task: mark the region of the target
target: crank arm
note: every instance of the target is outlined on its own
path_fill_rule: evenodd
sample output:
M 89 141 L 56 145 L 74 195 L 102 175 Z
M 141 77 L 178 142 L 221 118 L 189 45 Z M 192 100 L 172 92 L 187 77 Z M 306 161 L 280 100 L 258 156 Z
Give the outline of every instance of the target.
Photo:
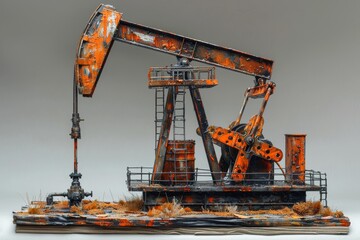
M 273 146 L 267 143 L 257 140 L 254 144 L 251 149 L 252 154 L 260 157 L 267 160 L 272 161 L 278 162 L 282 160 L 283 155 L 282 151 L 280 149 Z
M 247 156 L 249 154 L 246 154 L 243 150 L 239 150 L 235 163 L 233 169 L 231 177 L 233 180 L 239 182 L 244 180 L 246 176 L 246 174 L 249 164 L 249 160 L 251 157 L 251 155 Z

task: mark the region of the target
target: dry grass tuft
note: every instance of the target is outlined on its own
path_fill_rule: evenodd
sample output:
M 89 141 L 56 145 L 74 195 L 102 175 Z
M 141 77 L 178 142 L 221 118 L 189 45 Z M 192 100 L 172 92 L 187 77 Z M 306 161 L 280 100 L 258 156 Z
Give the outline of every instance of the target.
M 46 202 L 44 201 L 34 201 L 30 204 L 33 205 L 35 205 L 40 208 L 45 208 L 46 204 Z
M 86 211 L 87 211 L 95 209 L 99 209 L 100 207 L 100 205 L 98 201 L 96 200 L 92 201 L 88 202 L 90 203 L 83 204 L 82 209 Z
M 301 216 L 311 215 L 315 215 L 319 214 L 321 209 L 322 209 L 322 205 L 321 205 L 320 201 L 312 202 L 314 201 L 308 201 L 306 202 L 300 202 L 295 204 L 292 209 L 293 209 L 294 212 Z
M 46 203 L 43 201 L 33 201 L 29 206 L 27 212 L 29 214 L 44 214 L 46 212 L 45 209 Z
M 29 207 L 28 210 L 28 214 L 35 214 L 33 215 L 40 214 L 44 214 L 43 210 L 37 206 L 32 206 L 34 207 Z
M 99 202 L 99 208 L 102 209 L 113 209 L 115 208 L 117 204 L 112 203 L 108 202 Z
M 127 202 L 124 201 L 120 203 L 106 202 L 99 201 L 95 200 L 93 201 L 87 200 L 83 200 L 81 206 L 73 206 L 70 208 L 70 212 L 75 213 L 82 214 L 84 213 L 97 215 L 98 214 L 102 214 L 107 210 L 120 212 L 129 211 L 140 211 L 143 205 L 142 199 L 138 198 L 133 198 Z
M 321 203 L 318 201 L 314 202 L 310 201 L 306 202 L 304 202 L 298 203 L 293 206 L 293 211 L 299 215 L 302 216 L 311 215 L 315 215 L 319 214 L 324 217 L 331 216 L 338 218 L 344 217 L 344 216 L 343 212 L 338 210 L 334 212 L 328 207 L 323 207 Z
M 341 218 L 344 217 L 344 213 L 342 211 L 336 210 L 333 214 L 333 216 L 337 218 Z
M 340 218 L 344 217 L 344 215 L 342 211 L 336 210 L 335 212 L 333 211 L 328 207 L 323 207 L 320 212 L 321 215 L 325 217 L 328 216 L 334 216 L 332 217 Z
M 93 215 L 99 214 L 103 214 L 105 209 L 110 210 L 120 210 L 124 211 L 125 207 L 124 206 L 119 204 L 120 203 L 103 202 L 95 200 L 94 201 L 88 200 L 83 200 L 81 206 L 73 206 L 69 209 L 71 213 L 84 214 L 84 213 L 91 214 L 95 214 Z M 66 204 L 61 203 L 59 204 L 58 202 L 58 206 L 62 206 Z
M 226 212 L 234 214 L 234 213 L 238 213 L 237 212 L 238 207 L 234 205 L 235 206 L 226 206 L 225 211 L 226 209 Z
M 154 207 L 148 211 L 148 216 L 153 217 L 158 217 L 166 219 L 166 218 L 170 218 L 180 216 L 186 213 L 191 211 L 190 207 L 186 210 L 179 204 L 173 198 L 173 200 L 170 204 L 170 202 L 162 204 L 163 205 Z
M 54 206 L 54 208 L 60 209 L 64 209 L 69 208 L 69 202 L 67 201 L 58 201 L 60 202 L 55 202 L 53 206 Z
M 119 204 L 121 203 L 105 202 L 98 202 L 100 210 L 101 209 L 118 210 L 125 210 L 125 209 L 124 205 Z
M 80 207 L 76 206 L 71 206 L 70 211 L 72 213 L 82 214 L 83 213 Z
M 315 201 L 301 202 L 296 204 L 291 208 L 286 207 L 281 209 L 273 210 L 250 210 L 238 211 L 237 206 L 227 206 L 222 209 L 222 211 L 211 211 L 207 209 L 197 212 L 192 211 L 192 209 L 188 207 L 183 208 L 174 198 L 173 201 L 165 203 L 159 206 L 155 206 L 146 213 L 150 217 L 156 217 L 166 219 L 188 214 L 212 214 L 218 216 L 237 216 L 241 218 L 247 218 L 252 216 L 271 215 L 281 215 L 289 217 L 293 217 L 319 215 L 324 217 L 331 216 L 337 218 L 343 218 L 344 216 L 343 212 L 338 210 L 333 211 L 328 207 L 323 207 L 319 201 Z M 116 202 L 101 202 L 96 200 L 92 201 L 88 200 L 83 200 L 81 206 L 73 206 L 69 209 L 71 213 L 82 214 L 100 215 L 106 212 L 121 213 L 133 212 L 140 213 L 143 206 L 143 202 L 141 198 L 136 196 L 132 196 L 130 198 Z M 44 214 L 54 211 L 46 206 L 46 202 L 42 201 L 32 201 L 27 210 L 22 213 L 27 214 Z M 55 209 L 68 209 L 68 201 L 60 201 L 53 204 Z
M 329 207 L 325 207 L 321 209 L 320 214 L 325 217 L 328 216 L 333 216 L 334 213 L 332 211 Z
M 287 207 L 285 207 L 285 208 L 277 210 L 269 210 L 270 214 L 277 215 L 292 215 L 294 214 L 293 210 Z
M 141 211 L 142 208 L 144 203 L 141 197 L 136 196 L 132 196 L 129 200 L 129 198 L 126 198 L 124 202 L 119 201 L 119 205 L 121 205 L 125 207 L 127 211 L 136 212 Z
M 105 213 L 104 210 L 100 209 L 91 209 L 86 212 L 91 215 L 95 215 L 104 214 Z
M 238 213 L 242 215 L 259 215 L 263 214 L 278 215 L 286 215 L 290 216 L 295 214 L 293 210 L 287 207 L 285 207 L 285 208 L 273 210 L 274 209 L 266 210 L 251 210 L 239 211 Z

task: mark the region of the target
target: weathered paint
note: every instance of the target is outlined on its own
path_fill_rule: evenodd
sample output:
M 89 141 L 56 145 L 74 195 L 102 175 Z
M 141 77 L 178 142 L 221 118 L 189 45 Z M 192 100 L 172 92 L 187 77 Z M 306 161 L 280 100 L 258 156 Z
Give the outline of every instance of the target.
M 259 85 L 248 89 L 245 93 L 245 99 L 238 118 L 227 129 L 219 127 L 209 127 L 208 130 L 215 142 L 222 147 L 222 153 L 226 153 L 225 148 L 229 147 L 238 151 L 236 158 L 231 170 L 232 172 L 231 179 L 235 181 L 240 182 L 244 180 L 250 164 L 250 160 L 258 159 L 261 166 L 253 167 L 253 169 L 259 170 L 263 172 L 268 169 L 268 173 L 271 174 L 272 168 L 272 162 L 279 162 L 282 158 L 283 155 L 281 150 L 273 146 L 263 139 L 262 132 L 264 123 L 263 114 L 270 96 L 274 91 L 276 85 L 272 82 L 265 83 L 261 78 L 258 82 Z M 239 126 L 240 120 L 246 105 L 248 98 L 263 98 L 259 113 L 252 117 L 244 128 L 240 134 L 235 128 Z M 227 154 L 222 156 L 223 161 L 220 164 L 225 171 L 230 165 L 233 162 Z M 267 160 L 270 163 L 266 163 Z
M 194 181 L 195 159 L 195 140 L 187 140 L 183 141 L 179 140 L 169 140 L 168 142 L 164 167 L 162 171 L 163 172 L 161 176 L 162 184 L 169 185 L 186 185 Z
M 261 135 L 262 131 L 263 120 L 264 119 L 260 118 L 258 127 L 256 130 L 254 137 L 252 137 L 253 143 L 250 144 L 247 139 L 249 133 L 253 132 L 254 126 L 255 126 L 254 122 L 259 118 L 256 114 L 255 116 L 251 118 L 248 124 L 245 128 L 245 134 L 244 134 L 219 127 L 213 127 L 209 128 L 209 132 L 216 143 L 227 145 L 238 150 L 238 154 L 232 171 L 232 179 L 238 181 L 243 181 L 247 172 L 249 166 L 249 162 L 252 156 L 257 156 L 265 160 L 279 162 L 282 158 L 283 155 L 281 150 L 259 139 Z
M 235 162 L 231 178 L 239 183 L 244 179 L 250 164 L 251 156 L 257 156 L 265 160 L 279 162 L 282 157 L 282 151 L 259 139 L 262 131 L 263 121 L 262 115 L 265 109 L 267 102 L 275 87 L 273 83 L 263 84 L 271 77 L 272 61 L 254 56 L 235 50 L 222 47 L 155 29 L 124 21 L 120 21 L 122 15 L 109 6 L 101 5 L 91 19 L 80 42 L 75 68 L 75 76 L 80 86 L 81 93 L 85 96 L 92 96 L 106 59 L 114 39 L 131 44 L 191 59 L 251 75 L 265 79 L 259 86 L 249 89 L 247 96 L 251 98 L 264 98 L 259 114 L 255 115 L 249 122 L 245 129 L 246 135 L 229 133 L 226 140 L 222 138 L 216 139 L 219 143 L 238 149 L 238 156 Z M 225 174 L 220 172 L 220 169 L 207 128 L 207 123 L 198 88 L 216 85 L 218 80 L 206 79 L 189 84 L 181 80 L 162 82 L 169 86 L 185 85 L 189 86 L 200 127 L 200 132 L 204 142 L 205 149 L 214 183 L 223 183 L 221 178 Z M 164 149 L 166 149 L 167 136 L 158 147 L 158 152 L 154 167 L 154 176 L 158 176 L 163 168 Z M 221 186 L 221 193 L 229 191 L 248 192 L 255 191 L 251 186 L 238 186 L 237 189 Z M 284 186 L 280 187 L 270 186 L 270 192 L 292 191 L 296 187 Z M 190 188 L 186 186 L 182 189 L 190 193 Z M 160 82 L 153 82 L 154 86 L 159 86 Z M 254 142 L 250 142 L 247 137 L 252 137 Z M 300 173 L 299 181 L 303 180 Z M 122 225 L 127 226 L 126 220 Z M 292 172 L 301 171 L 291 169 Z M 166 135 L 166 129 L 162 135 Z M 234 135 L 238 141 L 234 141 Z M 305 171 L 304 167 L 301 172 Z
M 194 210 L 208 209 L 215 210 L 224 210 L 225 207 L 230 206 L 237 206 L 238 209 L 245 210 L 273 209 L 277 209 L 291 206 L 298 202 L 303 202 L 306 198 L 306 191 L 273 191 L 270 189 L 267 191 L 254 191 L 250 186 L 242 186 L 237 189 L 241 191 L 231 191 L 231 188 L 224 187 L 217 191 L 197 191 L 194 188 L 192 192 L 172 191 L 147 191 L 145 200 L 144 201 L 144 205 L 145 209 L 150 209 L 155 206 L 175 200 L 184 207 L 188 207 Z
M 125 218 L 119 220 L 119 226 L 122 227 L 127 227 L 134 226 L 134 224 L 130 221 L 128 220 L 130 219 L 123 219 Z
M 168 140 L 171 127 L 174 110 L 178 89 L 175 87 L 170 87 L 168 91 L 164 114 L 160 132 L 159 137 L 158 144 L 156 150 L 155 160 L 153 169 L 152 180 L 154 182 L 161 179 L 161 172 L 163 172 L 167 146 L 168 144 Z
M 219 164 L 216 155 L 211 136 L 207 130 L 209 126 L 205 112 L 199 89 L 195 87 L 191 86 L 189 88 L 193 104 L 199 127 L 200 134 L 202 138 L 206 155 L 214 184 L 217 184 L 221 179 L 222 173 L 221 175 Z
M 142 25 L 123 20 L 120 22 L 118 34 L 115 37 L 116 40 L 138 46 L 143 47 L 173 55 L 217 66 L 231 70 L 254 76 L 261 77 L 265 79 L 270 79 L 272 70 L 273 61 L 268 59 L 257 57 L 247 53 L 198 40 Z
M 86 226 L 93 226 L 102 230 L 111 229 L 137 229 L 142 232 L 155 228 L 160 229 L 173 229 L 176 234 L 176 228 L 203 227 L 208 227 L 212 228 L 221 227 L 262 227 L 266 226 L 271 227 L 292 226 L 321 227 L 335 227 L 333 226 L 349 227 L 351 223 L 348 217 L 344 217 L 337 218 L 335 217 L 324 217 L 319 215 L 298 217 L 296 216 L 288 216 L 265 214 L 267 215 L 250 215 L 246 217 L 228 216 L 220 216 L 210 213 L 199 213 L 189 216 L 181 216 L 167 219 L 155 217 L 151 217 L 143 216 L 137 217 L 133 215 L 116 217 L 118 216 L 111 214 L 105 218 L 100 218 L 96 216 L 90 216 L 78 215 L 70 213 L 66 214 L 53 214 L 52 218 L 46 215 L 24 215 L 20 213 L 14 213 L 14 223 L 18 226 L 31 226 L 31 230 L 38 229 L 46 229 L 47 226 L 55 227 L 80 226 L 85 225 L 78 225 L 76 219 L 81 219 L 86 222 Z M 36 222 L 36 219 L 43 219 L 42 223 Z M 105 225 L 100 223 L 105 221 Z M 294 232 L 297 234 L 300 232 Z
M 181 80 L 149 80 L 148 84 L 149 88 L 154 87 L 160 87 L 179 86 L 195 86 L 201 88 L 209 88 L 218 85 L 218 80 L 193 80 L 189 81 Z
M 271 82 L 261 85 L 250 88 L 248 88 L 245 94 L 248 93 L 248 96 L 251 98 L 264 98 L 269 87 L 274 89 L 276 88 L 271 85 L 275 84 L 272 82 Z M 273 94 L 274 90 L 270 93 Z
M 75 62 L 75 78 L 80 86 L 79 89 L 82 95 L 88 97 L 92 96 L 109 52 L 113 43 L 113 37 L 118 24 L 123 14 L 116 12 L 114 8 L 108 5 L 101 4 L 94 13 L 90 19 L 88 24 L 85 29 L 84 33 L 81 37 Z
M 257 79 L 257 83 L 260 84 L 250 88 L 249 88 L 245 91 L 243 104 L 240 111 L 238 116 L 234 122 L 233 122 L 229 125 L 229 129 L 230 129 L 237 126 L 237 125 L 241 124 L 241 119 L 243 114 L 249 98 L 254 98 L 252 99 L 260 98 L 264 98 L 264 100 L 259 112 L 258 116 L 262 116 L 262 112 L 265 110 L 266 104 L 271 94 L 273 94 L 275 90 L 276 85 L 272 82 L 265 83 L 265 79 Z
M 305 178 L 305 146 L 306 134 L 285 134 L 285 147 L 286 151 L 285 160 L 285 167 L 287 176 L 287 180 L 292 182 L 295 184 L 304 184 Z
M 104 65 L 114 40 L 116 40 L 134 45 L 151 49 L 180 57 L 184 57 L 193 60 L 254 76 L 266 79 L 270 79 L 272 70 L 273 61 L 229 48 L 223 47 L 172 33 L 149 27 L 121 20 L 122 14 L 116 11 L 112 6 L 101 4 L 97 9 L 90 19 L 80 40 L 78 51 L 75 63 L 75 78 L 80 87 L 79 89 L 82 95 L 88 97 L 92 96 Z M 216 82 L 210 82 L 211 85 Z

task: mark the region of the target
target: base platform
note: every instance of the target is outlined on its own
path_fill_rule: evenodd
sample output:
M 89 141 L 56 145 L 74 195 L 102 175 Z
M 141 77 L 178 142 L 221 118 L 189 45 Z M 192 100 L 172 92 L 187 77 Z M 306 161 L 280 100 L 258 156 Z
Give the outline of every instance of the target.
M 267 235 L 311 234 L 312 235 L 318 234 L 335 235 L 344 235 L 349 233 L 349 228 L 347 227 L 335 226 L 323 227 L 289 227 L 291 226 L 283 227 L 202 227 L 180 228 L 182 227 L 174 228 L 143 228 L 139 227 L 123 228 L 106 228 L 90 226 L 40 226 L 18 225 L 16 227 L 16 233 L 39 233 L 62 234 L 145 234 L 190 235 L 240 235 L 244 234 Z
M 287 207 L 291 207 L 298 202 L 306 202 L 306 192 L 318 192 L 320 199 L 324 206 L 327 206 L 327 195 L 326 174 L 316 171 L 310 170 L 306 170 L 304 177 L 304 182 L 299 183 L 292 181 L 286 181 L 290 176 L 284 177 L 283 173 L 278 173 L 279 169 L 273 173 L 269 174 L 259 173 L 249 173 L 245 181 L 239 184 L 227 179 L 223 179 L 214 183 L 212 179 L 210 170 L 206 169 L 197 169 L 192 173 L 186 173 L 185 176 L 190 175 L 194 178 L 190 180 L 183 179 L 174 181 L 168 179 L 152 181 L 152 168 L 148 167 L 128 167 L 127 172 L 127 183 L 129 191 L 137 191 L 142 192 L 142 198 L 144 202 L 144 210 L 148 210 L 155 206 L 170 202 L 174 199 L 184 207 L 189 207 L 194 210 L 209 209 L 216 211 L 223 210 L 224 207 L 231 206 L 236 206 L 240 210 L 248 210 L 279 209 Z M 165 171 L 164 175 L 172 175 L 173 173 Z M 181 178 L 184 174 L 179 174 Z
M 58 203 L 54 206 L 46 206 L 44 201 L 33 203 L 31 207 L 24 207 L 21 211 L 13 213 L 13 220 L 16 225 L 16 232 L 21 233 L 78 233 L 97 234 L 101 233 L 138 234 L 189 234 L 196 235 L 205 234 L 209 235 L 228 234 L 251 234 L 266 235 L 289 234 L 348 234 L 350 223 L 349 219 L 342 214 L 335 214 L 331 212 L 326 216 L 322 213 L 304 216 L 298 215 L 293 209 L 287 208 L 279 210 L 239 211 L 229 206 L 225 212 L 213 212 L 209 210 L 197 211 L 182 207 L 175 202 L 156 207 L 146 212 L 138 210 L 129 211 L 126 203 L 110 203 L 94 201 L 88 201 L 80 207 L 67 208 L 66 203 Z M 137 206 L 139 210 L 142 206 Z

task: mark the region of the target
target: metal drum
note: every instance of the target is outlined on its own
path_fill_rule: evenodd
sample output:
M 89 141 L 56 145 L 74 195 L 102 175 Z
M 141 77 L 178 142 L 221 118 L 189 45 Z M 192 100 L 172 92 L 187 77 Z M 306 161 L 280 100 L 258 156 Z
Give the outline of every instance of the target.
M 195 140 L 169 140 L 168 142 L 163 173 L 162 172 L 161 178 L 161 182 L 165 185 L 186 185 L 192 183 L 194 180 L 195 159 L 194 155 L 195 151 Z

